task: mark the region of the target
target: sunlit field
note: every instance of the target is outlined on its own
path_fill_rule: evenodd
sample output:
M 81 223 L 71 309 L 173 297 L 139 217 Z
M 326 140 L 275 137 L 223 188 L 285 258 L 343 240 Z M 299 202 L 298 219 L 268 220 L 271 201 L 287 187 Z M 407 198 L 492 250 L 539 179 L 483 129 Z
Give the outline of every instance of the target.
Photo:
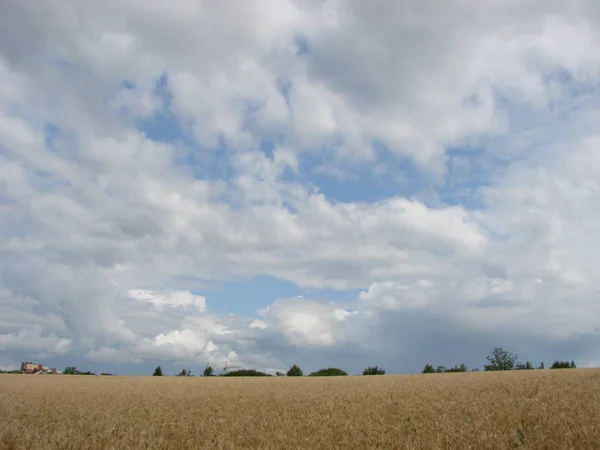
M 458 449 L 537 448 L 584 449 L 600 448 L 600 369 L 578 369 L 395 376 L 299 378 L 103 377 L 53 375 L 0 375 L 0 449 L 216 449 L 249 448 L 272 449 L 365 448 L 454 448 Z

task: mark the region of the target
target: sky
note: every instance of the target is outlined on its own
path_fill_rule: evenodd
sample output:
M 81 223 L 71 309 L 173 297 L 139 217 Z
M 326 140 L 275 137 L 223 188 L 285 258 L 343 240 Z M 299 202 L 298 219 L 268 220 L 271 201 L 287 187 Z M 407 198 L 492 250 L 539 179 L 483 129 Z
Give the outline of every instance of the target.
M 580 367 L 600 366 L 600 4 L 594 0 L 400 0 L 281 0 L 277 1 L 115 0 L 84 2 L 73 0 L 3 0 L 0 22 L 0 368 L 15 368 L 24 360 L 123 374 L 150 374 L 159 363 L 167 373 L 229 365 L 275 372 L 297 364 L 308 372 L 324 367 L 340 367 L 353 374 L 375 364 L 392 373 L 417 373 L 426 364 L 482 368 L 494 347 L 502 347 L 535 364 L 574 359 Z

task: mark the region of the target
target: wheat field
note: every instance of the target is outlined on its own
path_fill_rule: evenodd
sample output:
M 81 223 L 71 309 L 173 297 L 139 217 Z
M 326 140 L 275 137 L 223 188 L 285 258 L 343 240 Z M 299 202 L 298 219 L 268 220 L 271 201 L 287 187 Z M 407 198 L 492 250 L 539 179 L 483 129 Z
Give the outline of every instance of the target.
M 0 380 L 0 449 L 210 449 L 257 448 L 264 449 L 368 449 L 372 448 L 475 449 L 527 448 L 532 449 L 600 449 L 600 369 L 559 370 L 384 376 L 277 378 L 121 377 L 1 375 Z

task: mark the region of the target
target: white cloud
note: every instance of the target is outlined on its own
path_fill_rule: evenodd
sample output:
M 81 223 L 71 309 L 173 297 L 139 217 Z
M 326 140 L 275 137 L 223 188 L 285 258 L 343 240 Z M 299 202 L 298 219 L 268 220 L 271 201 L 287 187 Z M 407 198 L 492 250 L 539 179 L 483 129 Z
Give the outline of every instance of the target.
M 258 319 L 254 319 L 249 326 L 251 328 L 258 328 L 262 330 L 263 330 L 269 327 L 268 326 L 264 321 Z
M 527 336 L 541 349 L 558 339 L 592 360 L 599 352 L 577 340 L 598 335 L 598 252 L 600 155 L 597 124 L 600 119 L 600 8 L 592 0 L 495 3 L 466 0 L 448 2 L 382 1 L 371 6 L 358 1 L 268 2 L 237 3 L 234 15 L 227 3 L 180 0 L 167 4 L 134 0 L 82 4 L 71 0 L 23 2 L 8 0 L 0 18 L 0 272 L 0 342 L 13 360 L 21 350 L 83 355 L 91 359 L 121 361 L 235 359 L 244 364 L 280 367 L 292 348 L 341 357 L 347 347 L 385 353 L 390 336 L 372 332 L 390 318 L 437 323 L 454 336 L 502 333 Z M 261 319 L 211 314 L 206 308 L 207 286 L 259 275 L 272 276 L 308 289 L 362 290 L 356 299 L 333 305 L 307 296 L 273 302 Z M 360 201 L 362 188 L 377 189 L 362 175 L 365 170 L 375 177 L 400 177 L 405 183 L 378 202 Z M 331 175 L 351 200 L 338 201 L 325 186 L 315 186 L 314 173 Z M 399 351 L 409 351 L 410 336 L 398 331 Z M 428 186 L 410 196 L 414 177 Z M 404 327 L 417 337 L 421 328 L 409 323 Z
M 184 291 L 175 291 L 161 292 L 139 289 L 132 289 L 126 292 L 128 296 L 137 300 L 151 303 L 158 307 L 165 306 L 192 306 L 196 308 L 200 311 L 204 311 L 206 307 L 206 301 L 205 297 L 191 294 L 190 292 Z
M 359 312 L 347 311 L 331 304 L 325 304 L 308 299 L 280 299 L 261 311 L 264 318 L 264 323 L 284 335 L 290 344 L 294 345 L 316 347 L 330 347 L 345 341 L 351 337 L 351 330 L 346 321 Z
M 61 354 L 70 350 L 72 346 L 72 342 L 68 339 L 59 337 L 52 334 L 48 335 L 43 334 L 43 329 L 31 327 L 33 328 L 24 329 L 17 333 L 0 334 L 0 349 L 5 352 L 17 350 L 21 351 L 34 352 L 38 354 L 49 355 Z

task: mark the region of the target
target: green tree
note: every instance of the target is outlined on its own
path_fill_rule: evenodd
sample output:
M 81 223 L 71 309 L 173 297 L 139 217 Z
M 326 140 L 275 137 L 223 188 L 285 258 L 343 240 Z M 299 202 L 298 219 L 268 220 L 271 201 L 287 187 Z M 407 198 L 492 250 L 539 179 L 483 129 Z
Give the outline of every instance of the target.
M 575 362 L 573 360 L 570 364 L 568 361 L 554 361 L 554 362 L 551 367 L 551 369 L 561 369 L 576 368 Z
M 436 368 L 429 364 L 426 364 L 425 368 L 423 369 L 422 373 L 455 373 L 466 372 L 469 370 L 465 364 L 461 364 L 460 366 L 456 365 L 453 367 L 448 368 L 442 364 Z
M 422 372 L 423 373 L 436 373 L 436 371 L 434 367 L 430 364 L 426 364 Z
M 188 377 L 192 376 L 191 371 L 184 368 L 177 376 L 181 376 Z
M 214 376 L 214 371 L 212 367 L 211 366 L 208 366 L 204 369 L 203 376 L 206 377 Z
M 459 365 L 461 366 L 453 366 L 455 367 L 445 369 L 444 373 L 458 373 L 467 372 L 467 366 L 464 364 Z
M 299 366 L 295 365 L 294 365 L 287 371 L 287 375 L 288 377 L 293 376 L 302 376 L 304 375 L 302 370 Z
M 63 374 L 72 375 L 78 374 L 80 372 L 73 366 L 68 366 L 63 370 Z
M 163 374 L 162 370 L 160 366 L 157 366 L 153 374 L 153 376 L 163 376 Z
M 373 367 L 368 367 L 363 370 L 363 375 L 385 375 L 386 371 L 382 368 L 380 368 L 377 366 L 371 366 Z
M 518 357 L 517 355 L 513 355 L 507 351 L 502 348 L 495 348 L 492 353 L 487 358 L 490 364 L 484 366 L 484 371 L 498 371 L 513 370 L 517 361 Z
M 527 363 L 517 362 L 515 366 L 515 370 L 533 370 L 534 368 L 531 362 L 529 361 L 525 362 Z
M 539 370 L 543 370 L 545 369 L 544 362 L 541 362 L 539 367 L 538 368 Z
M 348 375 L 344 370 L 337 368 L 325 368 L 311 373 L 309 376 L 346 376 Z

